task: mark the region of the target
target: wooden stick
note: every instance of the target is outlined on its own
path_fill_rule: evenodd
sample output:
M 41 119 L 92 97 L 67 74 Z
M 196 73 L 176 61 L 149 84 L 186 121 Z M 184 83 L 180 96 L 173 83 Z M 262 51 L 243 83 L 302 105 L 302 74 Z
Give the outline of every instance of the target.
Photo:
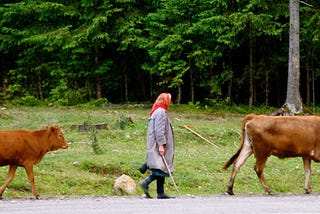
M 208 143 L 216 147 L 217 149 L 218 147 L 218 146 L 214 144 L 207 139 L 200 135 L 200 134 L 193 130 L 189 127 L 185 125 L 183 125 L 183 127 L 191 132 L 197 136 L 204 140 Z
M 166 167 L 170 177 L 172 181 L 176 191 L 178 192 L 179 196 L 181 196 L 181 194 L 177 187 L 171 172 L 166 160 L 163 154 L 162 157 L 164 163 Z

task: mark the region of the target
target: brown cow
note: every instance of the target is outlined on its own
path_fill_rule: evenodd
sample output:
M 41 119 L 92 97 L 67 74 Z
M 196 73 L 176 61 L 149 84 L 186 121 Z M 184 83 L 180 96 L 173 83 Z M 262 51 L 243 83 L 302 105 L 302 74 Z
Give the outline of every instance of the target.
M 319 132 L 320 128 L 320 117 L 314 116 L 270 116 L 249 114 L 244 119 L 242 123 L 242 143 L 240 149 L 230 159 L 224 166 L 223 169 L 227 169 L 230 165 L 234 163 L 233 169 L 229 183 L 227 193 L 233 196 L 233 187 L 235 178 L 238 171 L 252 153 L 255 155 L 256 161 L 254 168 L 257 175 L 266 192 L 272 194 L 270 187 L 266 183 L 263 171 L 268 157 L 272 155 L 282 158 L 291 157 L 302 157 L 304 165 L 305 177 L 305 182 L 304 187 L 307 194 L 311 193 L 310 183 L 311 165 L 311 161 L 320 162 L 320 136 Z
M 53 151 L 57 150 L 61 148 L 66 149 L 68 145 L 64 138 L 63 132 L 59 127 L 55 126 L 50 126 L 43 130 L 0 130 L 0 166 L 9 165 L 9 170 L 8 177 L 4 184 L 0 188 L 0 197 L 1 197 L 7 186 L 14 178 L 17 167 L 20 166 L 25 168 L 28 178 L 32 187 L 32 191 L 34 196 L 38 199 L 39 195 L 36 189 L 34 182 L 34 178 L 33 165 L 39 163 L 47 152 Z

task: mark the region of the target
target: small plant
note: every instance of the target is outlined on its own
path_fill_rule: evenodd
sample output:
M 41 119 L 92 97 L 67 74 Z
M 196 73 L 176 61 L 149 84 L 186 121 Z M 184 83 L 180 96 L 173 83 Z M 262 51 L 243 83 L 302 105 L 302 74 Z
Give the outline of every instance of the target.
M 94 153 L 98 155 L 101 154 L 103 154 L 103 152 L 98 143 L 97 133 L 97 129 L 94 126 L 90 125 L 89 124 L 89 128 L 92 136 L 92 141 L 91 145 Z
M 97 133 L 97 129 L 93 124 L 92 126 L 91 118 L 89 115 L 88 121 L 86 121 L 85 120 L 83 129 L 90 132 L 91 134 L 91 146 L 93 150 L 94 153 L 98 155 L 101 154 L 103 154 L 103 152 L 98 143 Z
M 122 114 L 118 120 L 117 119 L 118 125 L 122 130 L 123 130 L 127 128 L 128 127 L 132 127 L 134 123 L 133 122 L 130 116 L 128 117 L 124 117 Z

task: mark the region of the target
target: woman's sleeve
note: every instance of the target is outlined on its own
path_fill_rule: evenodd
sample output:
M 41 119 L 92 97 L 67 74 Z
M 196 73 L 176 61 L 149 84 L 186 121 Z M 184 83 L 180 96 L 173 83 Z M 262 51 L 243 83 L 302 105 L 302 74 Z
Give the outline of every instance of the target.
M 161 110 L 155 119 L 155 135 L 157 144 L 160 145 L 166 144 L 165 130 L 166 130 L 165 128 L 167 116 L 165 112 Z

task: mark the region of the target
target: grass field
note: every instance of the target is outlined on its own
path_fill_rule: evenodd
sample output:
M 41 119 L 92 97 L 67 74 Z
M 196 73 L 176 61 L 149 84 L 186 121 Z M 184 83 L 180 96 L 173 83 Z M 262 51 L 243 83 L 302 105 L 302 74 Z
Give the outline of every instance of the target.
M 76 107 L 8 107 L 0 109 L 0 129 L 41 129 L 48 125 L 60 125 L 65 131 L 65 137 L 70 143 L 69 149 L 48 153 L 40 163 L 34 167 L 36 185 L 41 196 L 64 196 L 87 195 L 94 196 L 113 195 L 112 189 L 115 179 L 122 174 L 126 174 L 132 177 L 137 185 L 137 195 L 143 195 L 137 183 L 149 174 L 141 175 L 138 169 L 145 159 L 145 138 L 147 127 L 148 114 L 150 107 L 132 106 L 100 108 Z M 170 111 L 170 118 L 174 129 L 176 145 L 175 166 L 174 179 L 182 195 L 196 195 L 223 194 L 226 190 L 226 186 L 230 177 L 231 167 L 226 171 L 222 170 L 223 164 L 238 150 L 240 143 L 240 131 L 241 121 L 244 115 L 240 113 L 227 113 L 200 110 L 186 106 L 171 106 Z M 304 179 L 303 166 L 301 158 L 294 158 L 281 160 L 273 157 L 268 160 L 265 172 L 266 179 L 272 190 L 276 193 L 304 193 L 303 186 Z M 253 155 L 241 169 L 237 176 L 234 188 L 235 194 L 264 194 L 264 191 L 253 169 L 254 158 Z M 3 197 L 19 197 L 32 196 L 30 184 L 23 168 L 19 168 L 15 178 L 4 193 Z M 78 132 L 72 125 L 80 125 L 86 122 L 90 124 L 104 123 L 108 124 L 108 129 L 85 132 Z M 320 192 L 320 165 L 313 163 L 313 172 L 311 184 L 315 193 Z M 217 148 L 211 145 L 181 126 L 187 125 L 215 144 Z M 165 187 L 168 194 L 177 195 L 171 181 L 167 178 Z M 4 183 L 7 173 L 7 167 L 0 167 L 0 183 Z M 98 146 L 102 154 L 96 154 L 93 149 L 93 137 L 96 137 Z M 155 195 L 155 181 L 150 188 L 151 195 Z M 126 123 L 129 116 L 133 123 Z

